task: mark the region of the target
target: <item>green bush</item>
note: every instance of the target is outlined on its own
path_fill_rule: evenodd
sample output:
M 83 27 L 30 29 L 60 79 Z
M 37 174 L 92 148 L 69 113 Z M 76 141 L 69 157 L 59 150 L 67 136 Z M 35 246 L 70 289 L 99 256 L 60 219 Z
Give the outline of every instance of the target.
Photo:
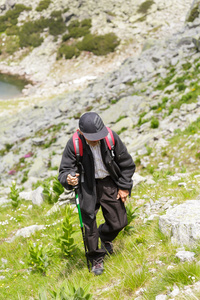
M 19 34 L 20 42 L 20 47 L 29 47 L 27 46 L 37 47 L 41 45 L 43 41 L 43 38 L 39 36 L 41 35 L 38 33 L 33 33 L 29 35 L 28 35 L 21 33 Z
M 41 0 L 36 8 L 36 11 L 40 12 L 48 8 L 51 2 L 51 0 L 42 0 L 42 2 Z
M 154 1 L 150 0 L 146 0 L 148 1 L 143 2 L 138 9 L 137 12 L 142 14 L 146 14 L 150 8 L 154 3 Z
M 150 127 L 154 129 L 159 127 L 159 120 L 157 118 L 153 117 L 151 121 L 151 123 Z
M 20 201 L 19 196 L 19 190 L 16 186 L 16 183 L 14 182 L 12 182 L 12 186 L 10 188 L 10 192 L 9 196 L 12 201 L 11 203 L 13 207 L 14 208 L 16 209 L 19 205 Z
M 58 50 L 57 59 L 64 57 L 66 58 L 64 59 L 71 59 L 73 57 L 78 57 L 80 55 L 80 51 L 73 45 L 69 46 L 71 45 L 62 44 L 60 48 Z
M 49 19 L 48 23 L 49 27 L 49 33 L 54 36 L 56 36 L 65 32 L 66 30 L 66 26 L 62 18 L 60 17 L 56 19 Z
M 85 36 L 90 33 L 91 23 L 91 19 L 86 19 L 80 22 L 77 20 L 72 21 L 68 27 L 67 28 L 69 33 L 63 36 L 63 41 L 66 41 L 71 38 L 71 37 L 76 38 L 80 37 Z
M 4 16 L 0 16 L 0 32 L 4 32 L 7 28 L 7 24 L 4 22 L 6 22 Z
M 18 18 L 21 12 L 25 10 L 31 10 L 31 8 L 26 6 L 22 4 L 16 4 L 14 8 L 7 11 L 5 15 L 0 17 L 0 32 L 4 32 L 5 30 L 13 25 L 16 25 L 18 21 Z
M 82 281 L 77 284 L 73 284 L 68 281 L 68 282 L 65 281 L 60 288 L 56 288 L 55 290 L 50 290 L 48 291 L 51 297 L 51 299 L 60 300 L 92 300 L 93 296 L 89 293 L 90 285 L 85 285 L 87 286 L 82 287 L 83 285 Z M 40 298 L 38 299 L 44 300 L 48 298 L 46 298 L 47 296 L 46 291 L 45 291 L 39 295 Z
M 62 13 L 62 11 L 58 10 L 56 11 L 52 11 L 51 16 L 53 18 L 57 18 L 61 17 Z
M 63 221 L 62 226 L 62 232 L 58 233 L 57 231 L 56 234 L 55 239 L 58 244 L 60 248 L 62 253 L 65 257 L 69 257 L 76 247 L 74 240 L 72 237 L 72 236 L 75 232 L 74 226 L 73 225 L 75 218 L 73 214 L 73 210 L 70 205 L 67 205 L 66 208 L 66 215 Z
M 44 30 L 44 28 L 48 27 L 49 23 L 49 21 L 48 19 L 40 18 L 42 19 L 32 22 L 30 21 L 25 23 L 21 28 L 19 33 L 20 43 L 20 47 L 26 47 L 30 46 L 37 47 L 41 45 L 43 41 L 43 38 L 40 37 L 40 33 Z
M 6 31 L 6 35 L 10 36 L 13 35 L 18 35 L 19 33 L 19 27 L 15 25 L 12 26 L 7 28 Z
M 48 267 L 50 263 L 50 259 L 49 258 L 53 255 L 53 251 L 52 248 L 47 245 L 48 246 L 42 246 L 38 241 L 35 245 L 31 240 L 29 243 L 29 250 L 28 263 L 32 266 L 33 270 L 40 272 L 44 274 L 45 274 Z
M 7 39 L 6 44 L 5 50 L 6 52 L 7 53 L 11 55 L 15 53 L 19 48 L 19 38 L 15 36 L 11 36 Z
M 119 45 L 119 41 L 117 37 L 114 33 L 109 33 L 109 34 L 97 36 L 90 34 L 86 35 L 81 42 L 78 43 L 77 46 L 80 51 L 88 51 L 92 52 L 96 55 L 100 56 L 101 55 L 105 55 L 109 53 L 114 51 L 117 46 Z

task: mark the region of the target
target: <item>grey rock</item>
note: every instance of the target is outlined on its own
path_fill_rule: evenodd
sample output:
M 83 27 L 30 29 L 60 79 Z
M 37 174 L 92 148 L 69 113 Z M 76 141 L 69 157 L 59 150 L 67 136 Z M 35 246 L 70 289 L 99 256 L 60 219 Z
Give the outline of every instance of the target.
M 14 236 L 10 238 L 7 239 L 8 244 L 9 243 L 13 242 L 16 238 L 21 236 L 25 238 L 28 237 L 29 237 L 36 232 L 36 231 L 45 229 L 45 226 L 43 225 L 32 225 L 27 227 L 26 227 L 18 230 Z
M 33 204 L 40 206 L 43 202 L 43 196 L 42 191 L 43 193 L 43 187 L 38 187 L 36 190 L 28 192 L 24 192 L 24 191 L 19 193 L 20 198 L 23 198 L 21 199 L 32 201 Z
M 25 237 L 23 238 L 30 237 L 33 233 L 34 235 L 35 231 L 42 230 L 46 227 L 43 225 L 32 225 L 27 227 L 26 227 L 18 230 L 15 235 L 15 237 L 19 237 L 20 236 Z
M 161 295 L 157 295 L 155 299 L 156 300 L 166 300 L 167 299 L 167 295 L 159 294 Z
M 146 178 L 142 176 L 137 173 L 134 173 L 133 178 L 132 176 L 133 183 L 133 187 L 134 187 L 142 182 L 145 182 L 147 179 Z
M 130 117 L 126 117 L 128 118 L 124 118 L 118 122 L 111 126 L 111 129 L 117 132 L 120 132 L 122 130 L 132 128 L 133 125 L 132 120 Z
M 34 161 L 32 165 L 28 174 L 31 177 L 39 177 L 37 178 L 44 176 L 44 174 L 46 170 L 46 165 L 43 158 L 41 157 L 37 157 Z
M 45 142 L 45 138 L 33 138 L 32 140 L 32 144 L 38 146 L 43 145 Z
M 166 236 L 170 237 L 173 243 L 184 245 L 195 245 L 200 239 L 200 224 L 199 220 L 200 206 L 200 200 L 187 200 L 186 202 L 168 210 L 165 215 L 159 217 L 159 225 L 160 229 Z
M 0 206 L 8 206 L 6 205 L 12 202 L 12 200 L 5 199 L 4 197 L 0 197 Z
M 187 261 L 193 261 L 194 259 L 195 254 L 194 252 L 186 251 L 178 251 L 175 256 L 179 258 L 182 262 Z
M 53 156 L 52 157 L 51 162 L 51 166 L 52 168 L 56 168 L 57 166 L 57 169 L 60 165 L 61 159 L 61 155 L 55 155 Z

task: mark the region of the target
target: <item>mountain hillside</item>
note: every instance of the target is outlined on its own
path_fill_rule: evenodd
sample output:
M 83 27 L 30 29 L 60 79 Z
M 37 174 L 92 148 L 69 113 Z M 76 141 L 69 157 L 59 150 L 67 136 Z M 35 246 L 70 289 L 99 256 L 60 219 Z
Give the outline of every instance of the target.
M 200 191 L 199 184 L 200 170 L 199 166 L 200 152 L 200 119 L 199 74 L 200 70 L 199 35 L 200 30 L 199 1 L 194 1 L 190 11 L 186 16 L 186 10 L 173 30 L 158 35 L 146 40 L 139 45 L 144 51 L 135 51 L 137 55 L 123 54 L 124 61 L 110 69 L 105 68 L 100 77 L 92 80 L 90 84 L 75 91 L 63 89 L 62 93 L 46 97 L 42 96 L 39 79 L 34 88 L 33 95 L 12 101 L 1 101 L 2 106 L 0 132 L 0 254 L 0 291 L 1 299 L 17 300 L 34 299 L 77 299 L 77 295 L 82 299 L 134 299 L 141 300 L 200 299 L 200 278 L 199 215 Z M 114 255 L 107 257 L 105 263 L 105 272 L 97 278 L 88 272 L 77 214 L 74 204 L 74 194 L 63 190 L 57 181 L 58 169 L 63 151 L 68 139 L 77 128 L 80 115 L 92 109 L 101 115 L 106 125 L 117 132 L 125 143 L 137 166 L 136 172 L 133 177 L 133 190 L 127 206 L 129 224 L 114 242 Z M 8 66 L 9 56 L 3 51 L 5 69 L 18 72 L 25 60 L 31 69 L 30 58 L 45 45 L 45 39 L 42 44 L 32 50 L 21 61 L 13 60 Z M 76 16 L 80 10 L 84 20 L 91 14 L 86 1 L 81 1 L 77 10 L 74 3 L 70 2 Z M 119 54 L 115 52 L 104 56 L 82 53 L 82 58 L 89 54 L 96 63 L 101 60 L 105 63 L 113 55 L 113 62 Z M 26 17 L 37 18 L 36 9 L 38 3 L 34 2 L 34 11 L 28 10 L 24 12 Z M 80 56 L 69 61 L 62 60 L 63 64 L 82 64 Z M 3 16 L 13 4 L 10 0 L 1 9 Z M 177 1 L 175 7 L 185 7 L 187 2 Z M 155 14 L 161 11 L 161 1 L 156 7 Z M 119 14 L 110 6 L 115 18 Z M 98 216 L 98 223 L 102 220 L 101 212 Z M 126 5 L 123 10 L 129 15 Z M 29 2 L 24 0 L 24 5 L 28 6 Z M 101 1 L 95 7 L 98 11 Z M 59 36 L 57 41 L 51 42 L 54 46 L 59 40 Z M 151 9 L 156 4 L 151 2 Z M 53 5 L 61 5 L 59 1 Z M 30 78 L 35 76 L 33 71 Z
M 117 69 L 126 58 L 139 55 L 146 41 L 166 38 L 181 29 L 184 25 L 187 13 L 191 6 L 191 0 L 179 1 L 168 1 L 162 0 L 156 1 L 109 1 L 109 3 L 104 1 L 78 1 L 62 0 L 50 1 L 46 0 L 46 6 L 39 6 L 40 1 L 36 0 L 32 2 L 28 0 L 23 1 L 19 0 L 1 0 L 0 7 L 2 17 L 7 16 L 8 10 L 13 18 L 19 17 L 12 22 L 8 21 L 8 27 L 3 26 L 0 30 L 2 31 L 0 42 L 1 42 L 0 71 L 13 74 L 18 74 L 30 80 L 32 84 L 27 85 L 24 91 L 24 95 L 28 96 L 33 102 L 35 98 L 43 99 L 52 95 L 85 87 L 96 78 L 106 73 Z M 95 35 L 104 35 L 110 33 L 114 33 L 119 38 L 120 42 L 114 53 L 107 54 L 106 56 L 94 56 L 91 51 L 83 51 L 79 57 L 70 60 L 62 59 L 57 60 L 57 52 L 61 45 L 63 36 L 68 32 L 69 25 L 78 20 L 84 20 L 89 18 L 91 22 L 90 32 Z M 40 21 L 39 28 L 43 28 L 44 20 L 51 19 L 51 23 L 39 31 L 35 29 L 35 24 Z M 23 43 L 18 32 L 18 31 L 23 32 Z M 70 45 L 75 43 L 73 36 L 69 42 Z M 30 33 L 27 23 L 32 21 Z M 58 31 L 53 31 L 51 27 L 58 28 Z M 44 40 L 41 44 L 37 43 L 40 39 Z M 2 21 L 5 24 L 4 18 Z

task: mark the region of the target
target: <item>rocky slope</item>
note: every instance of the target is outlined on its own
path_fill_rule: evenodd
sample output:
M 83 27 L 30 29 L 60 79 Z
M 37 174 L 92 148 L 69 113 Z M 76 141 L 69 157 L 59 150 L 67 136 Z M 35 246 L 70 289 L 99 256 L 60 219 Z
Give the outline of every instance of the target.
M 2 15 L 16 4 L 22 3 L 27 6 L 31 6 L 31 11 L 25 11 L 21 13 L 18 19 L 18 26 L 20 26 L 27 20 L 36 20 L 42 17 L 49 17 L 52 11 L 68 9 L 67 13 L 62 13 L 67 26 L 74 19 L 79 19 L 92 18 L 92 27 L 91 32 L 95 34 L 105 34 L 109 32 L 113 32 L 120 38 L 121 42 L 116 52 L 103 57 L 96 57 L 90 53 L 84 53 L 79 57 L 70 61 L 62 60 L 56 61 L 56 53 L 61 41 L 61 36 L 55 41 L 52 35 L 45 33 L 42 45 L 25 54 L 24 50 L 17 51 L 16 53 L 6 58 L 0 56 L 0 71 L 24 76 L 34 82 L 34 86 L 30 85 L 24 90 L 24 94 L 28 96 L 40 98 L 48 97 L 52 95 L 85 87 L 96 78 L 119 67 L 125 58 L 139 55 L 144 45 L 148 39 L 162 39 L 167 37 L 181 29 L 184 25 L 186 15 L 191 5 L 191 0 L 181 1 L 167 1 L 163 0 L 151 1 L 143 1 L 143 3 L 150 3 L 149 9 L 141 9 L 142 1 L 109 1 L 109 3 L 102 1 L 79 1 L 61 0 L 53 1 L 46 10 L 40 12 L 36 11 L 39 0 L 33 2 L 17 0 L 1 0 Z M 6 42 L 6 36 L 2 36 L 2 43 Z

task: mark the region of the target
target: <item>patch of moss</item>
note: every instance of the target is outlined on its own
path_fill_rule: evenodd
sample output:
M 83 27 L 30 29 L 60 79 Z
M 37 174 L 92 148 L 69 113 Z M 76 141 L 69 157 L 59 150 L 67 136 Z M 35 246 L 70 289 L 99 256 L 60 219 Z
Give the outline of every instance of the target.
M 146 0 L 148 1 L 143 2 L 139 7 L 137 11 L 137 13 L 146 14 L 151 7 L 154 3 L 154 1 L 150 0 Z

